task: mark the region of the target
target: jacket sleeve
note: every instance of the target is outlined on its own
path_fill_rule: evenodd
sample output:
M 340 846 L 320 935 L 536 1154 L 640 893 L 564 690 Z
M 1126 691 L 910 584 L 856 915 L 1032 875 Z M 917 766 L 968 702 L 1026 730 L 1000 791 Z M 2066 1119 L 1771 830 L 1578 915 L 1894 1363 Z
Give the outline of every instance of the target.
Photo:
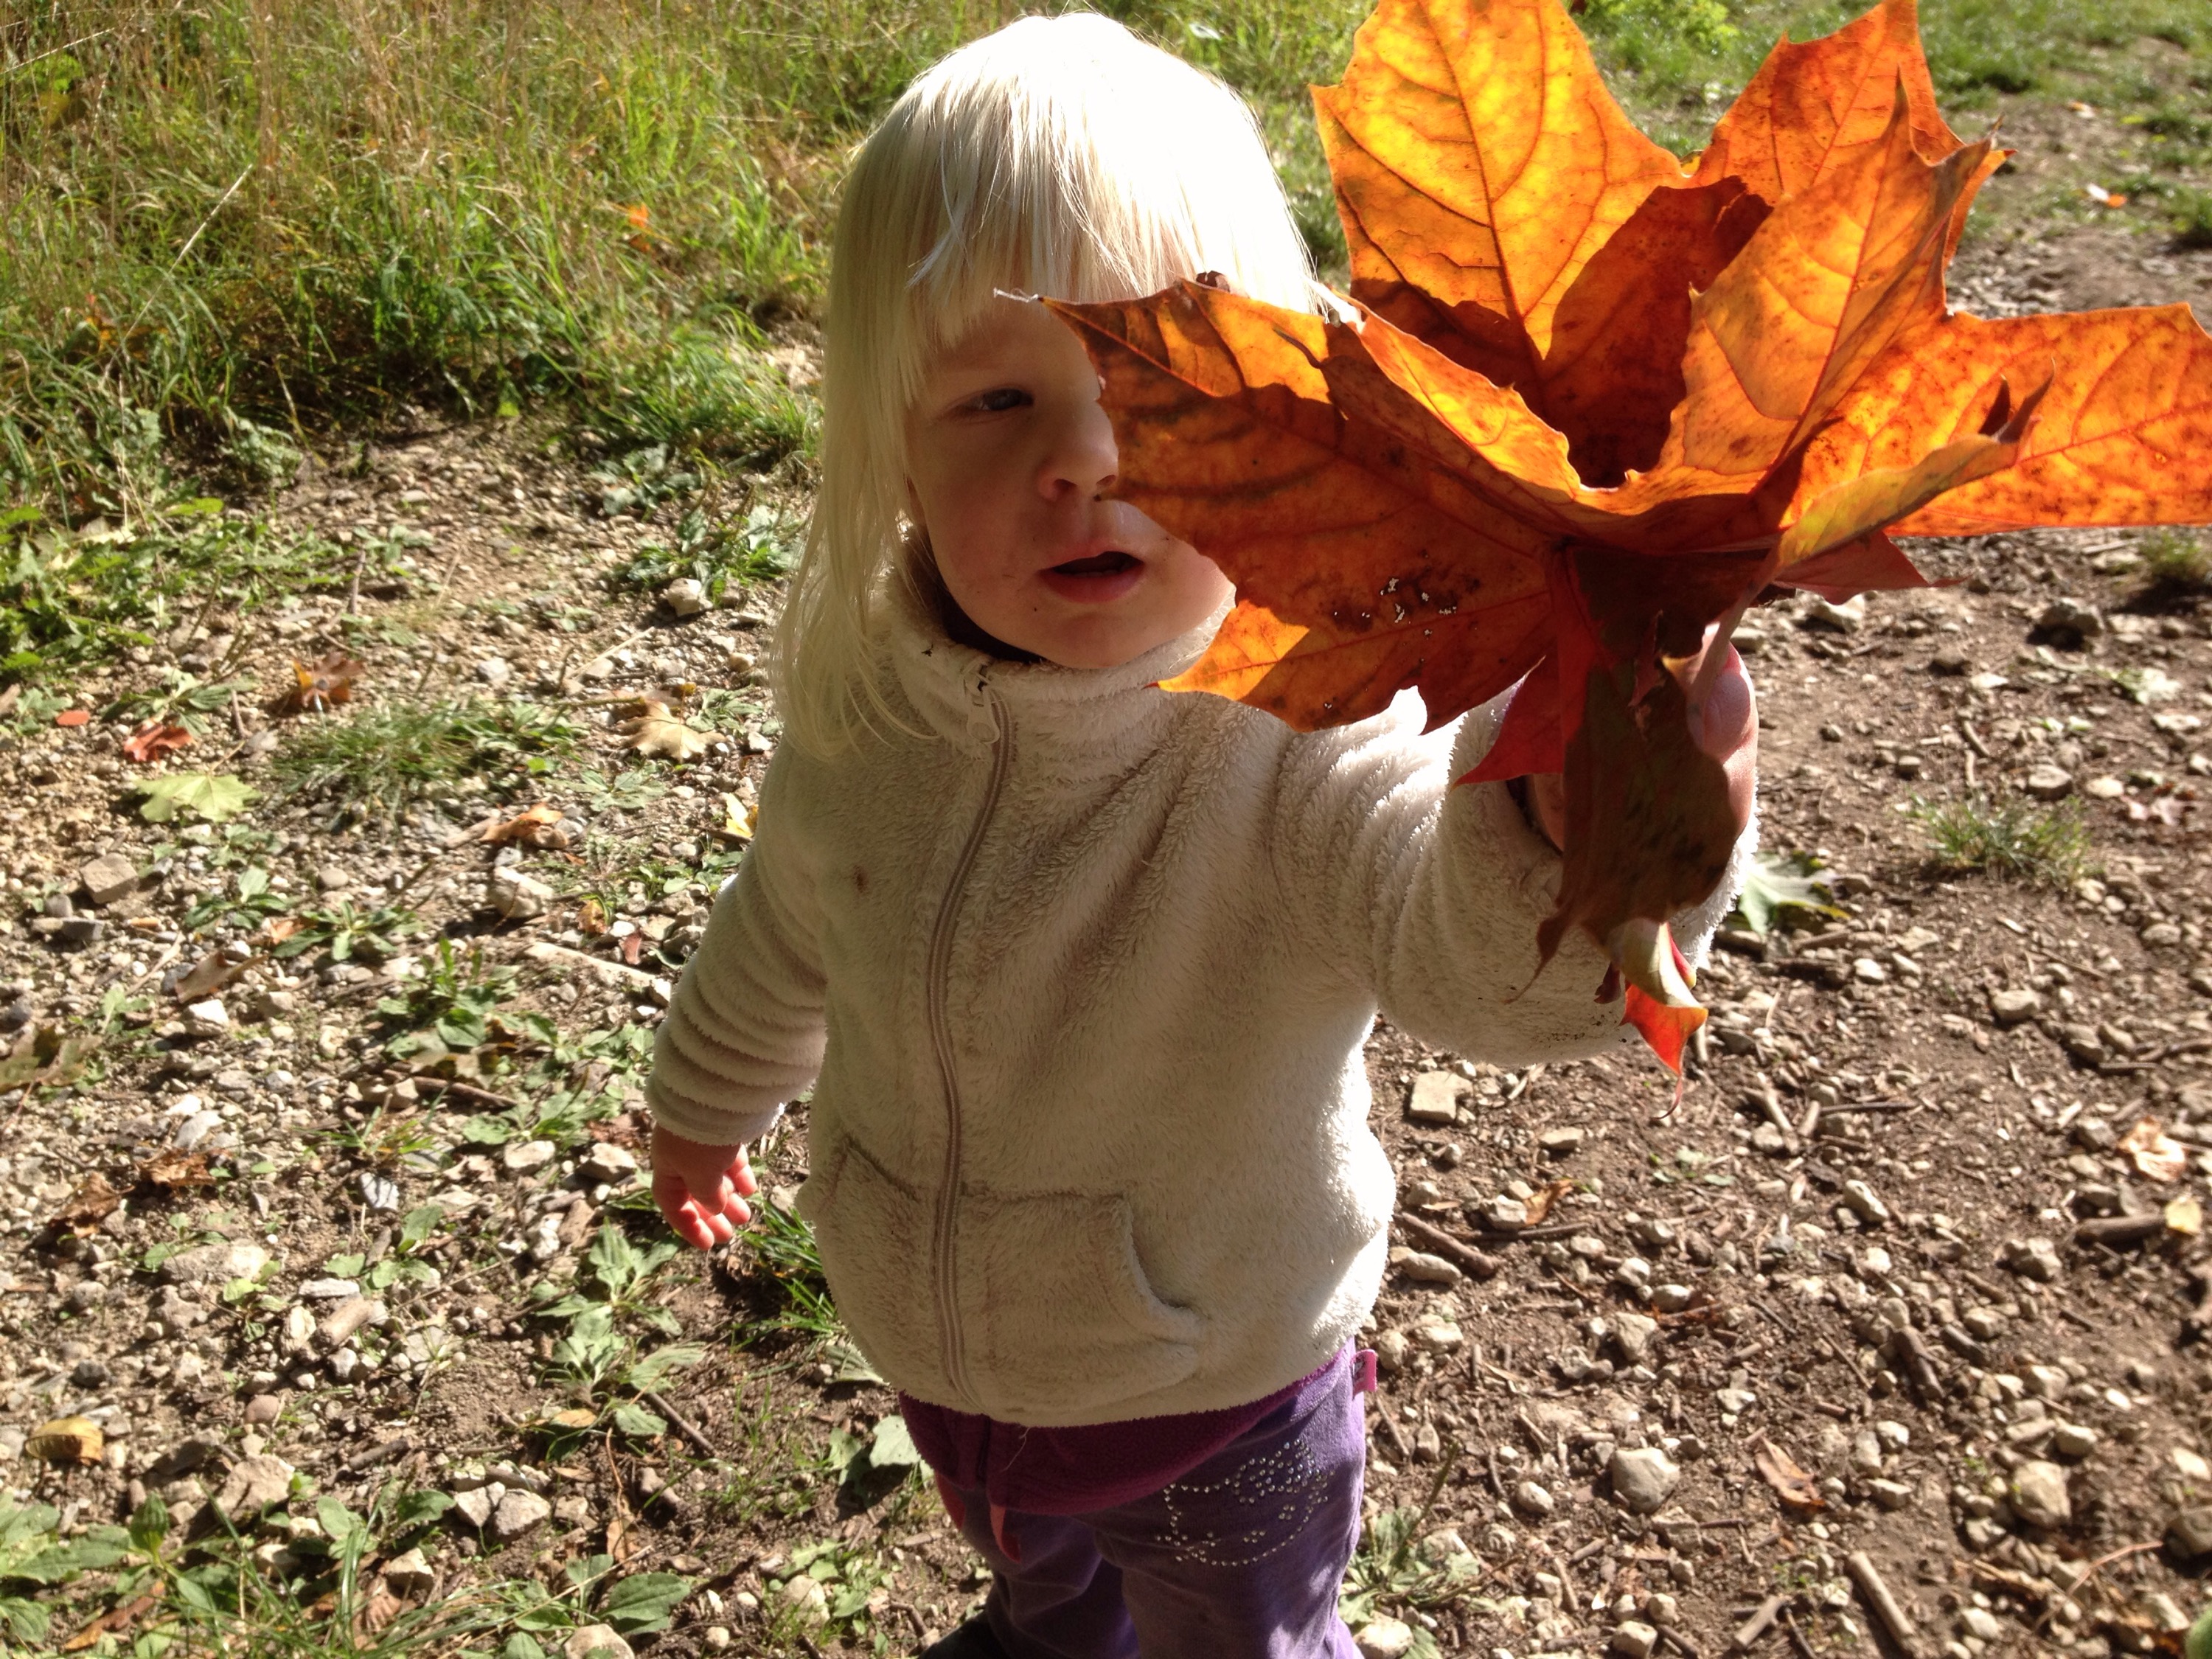
M 1418 733 L 1419 705 L 1413 701 L 1370 723 L 1304 739 L 1284 776 L 1275 859 L 1286 902 L 1316 931 L 1312 941 L 1362 981 L 1390 1020 L 1419 1038 L 1474 1059 L 1510 1065 L 1591 1056 L 1636 1038 L 1621 1022 L 1621 1003 L 1595 1000 L 1608 966 L 1604 951 L 1575 929 L 1539 972 L 1537 929 L 1553 909 L 1563 870 L 1560 858 L 1503 784 L 1452 787 L 1488 752 L 1510 693 L 1431 735 Z M 1756 806 L 1719 890 L 1671 924 L 1680 946 L 1693 965 L 1702 960 L 1719 921 L 1729 913 L 1758 842 Z
M 763 783 L 757 835 L 736 874 L 716 896 L 700 947 L 685 967 L 657 1038 L 646 1095 L 655 1124 L 688 1139 L 720 1146 L 750 1143 L 775 1125 L 785 1103 L 805 1092 L 819 1070 L 824 1047 L 824 994 L 815 883 L 789 810 L 786 768 L 780 754 Z

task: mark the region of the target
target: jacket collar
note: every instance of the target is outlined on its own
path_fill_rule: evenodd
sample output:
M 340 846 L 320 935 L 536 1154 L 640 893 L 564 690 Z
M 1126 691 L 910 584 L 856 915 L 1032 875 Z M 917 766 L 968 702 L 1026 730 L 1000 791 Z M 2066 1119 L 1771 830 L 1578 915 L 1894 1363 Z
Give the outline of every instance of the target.
M 884 616 L 885 640 L 899 684 L 928 733 L 967 746 L 989 744 L 997 730 L 990 702 L 994 696 L 1005 706 L 1025 745 L 1040 738 L 1051 744 L 1123 751 L 1158 741 L 1170 720 L 1176 695 L 1158 690 L 1156 683 L 1182 672 L 1202 656 L 1229 610 L 1227 604 L 1192 630 L 1117 666 L 1090 671 L 1002 659 L 951 639 L 927 603 L 907 581 L 894 580 Z

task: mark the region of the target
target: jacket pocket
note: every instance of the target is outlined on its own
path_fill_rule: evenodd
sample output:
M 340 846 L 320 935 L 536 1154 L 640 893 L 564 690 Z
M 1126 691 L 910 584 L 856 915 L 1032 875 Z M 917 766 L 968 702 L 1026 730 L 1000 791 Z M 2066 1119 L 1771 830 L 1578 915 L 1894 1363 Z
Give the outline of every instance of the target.
M 915 1189 L 890 1174 L 852 1140 L 839 1137 L 799 1189 L 795 1207 L 811 1227 L 838 1315 L 862 1352 L 892 1385 L 930 1400 L 950 1401 L 951 1391 L 941 1355 L 933 1285 L 930 1206 Z
M 1175 1384 L 1195 1371 L 1208 1322 L 1201 1313 L 1163 1301 L 1152 1290 L 1134 1246 L 1130 1205 L 1121 1196 L 1063 1194 L 1011 1197 L 970 1190 L 961 1200 L 959 1256 L 971 1380 L 983 1413 L 1011 1420 L 1090 1413 Z

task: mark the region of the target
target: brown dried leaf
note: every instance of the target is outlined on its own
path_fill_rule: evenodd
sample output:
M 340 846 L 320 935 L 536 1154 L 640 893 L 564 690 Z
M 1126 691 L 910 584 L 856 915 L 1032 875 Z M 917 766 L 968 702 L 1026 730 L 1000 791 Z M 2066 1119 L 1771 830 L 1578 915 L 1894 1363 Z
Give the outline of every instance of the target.
M 278 700 L 273 712 L 293 714 L 313 711 L 319 712 L 351 701 L 356 681 L 365 671 L 365 664 L 350 657 L 343 648 L 335 648 L 312 665 L 292 662 L 296 684 Z
M 246 964 L 232 961 L 219 952 L 210 952 L 176 981 L 171 994 L 180 1004 L 200 1000 L 231 982 L 244 972 Z
M 102 1174 L 96 1171 L 82 1178 L 58 1212 L 47 1224 L 52 1232 L 89 1232 L 121 1206 L 121 1199 Z
M 25 1442 L 25 1452 L 33 1458 L 57 1465 L 86 1464 L 100 1461 L 105 1448 L 104 1433 L 98 1425 L 80 1415 L 55 1419 L 40 1425 Z
M 0 1091 L 72 1083 L 81 1072 L 84 1061 L 99 1046 L 99 1038 L 88 1035 L 65 1036 L 58 1025 L 35 1026 L 24 1032 L 4 1060 L 0 1060 Z
M 576 920 L 579 931 L 588 936 L 595 937 L 605 933 L 610 925 L 610 919 L 605 908 L 596 898 L 586 898 L 579 908 Z
M 122 743 L 122 750 L 128 758 L 140 764 L 150 764 L 189 744 L 192 736 L 185 727 L 151 720 L 143 725 Z
M 514 842 L 541 849 L 559 850 L 570 846 L 570 836 L 560 825 L 563 816 L 560 810 L 541 802 L 503 822 L 495 818 L 487 823 L 477 837 L 480 842 L 493 844 Z
M 1576 1183 L 1571 1180 L 1562 1179 L 1550 1182 L 1527 1201 L 1527 1224 L 1531 1226 L 1541 1224 L 1561 1199 L 1576 1189 Z
M 722 739 L 720 733 L 691 728 L 682 718 L 672 713 L 668 704 L 658 699 L 642 699 L 640 714 L 629 723 L 629 749 L 643 755 L 683 763 L 696 760 L 708 754 L 713 744 Z
M 214 1185 L 206 1154 L 168 1150 L 159 1152 L 137 1167 L 139 1182 L 166 1189 L 205 1187 Z
M 2148 1179 L 2163 1184 L 2178 1180 L 2187 1171 L 2187 1149 L 2164 1133 L 2157 1120 L 2144 1117 L 2119 1143 L 2120 1150 L 2129 1154 L 2137 1170 Z
M 77 1652 L 94 1646 L 104 1634 L 123 1632 L 138 1618 L 160 1605 L 160 1596 L 147 1593 L 97 1615 L 60 1645 L 61 1652 Z
M 1814 1476 L 1763 1435 L 1753 1443 L 1754 1461 L 1759 1470 L 1785 1505 L 1811 1511 L 1827 1507 Z

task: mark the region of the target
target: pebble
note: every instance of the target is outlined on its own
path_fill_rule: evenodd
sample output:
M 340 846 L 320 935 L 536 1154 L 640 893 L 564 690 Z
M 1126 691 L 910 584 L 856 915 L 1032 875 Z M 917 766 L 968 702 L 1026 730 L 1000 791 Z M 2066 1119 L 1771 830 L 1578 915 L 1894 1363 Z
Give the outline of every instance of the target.
M 1868 1182 L 1854 1178 L 1844 1183 L 1843 1194 L 1845 1206 L 1863 1220 L 1875 1224 L 1886 1224 L 1890 1218 L 1888 1209 Z
M 1515 1487 L 1514 1502 L 1516 1506 L 1525 1514 L 1535 1516 L 1549 1516 L 1556 1507 L 1555 1498 L 1545 1487 L 1532 1480 L 1523 1480 Z
M 1663 1506 L 1681 1478 L 1680 1468 L 1663 1451 L 1656 1448 L 1615 1449 L 1610 1461 L 1609 1470 L 1614 1498 L 1633 1514 L 1650 1515 Z
M 486 902 L 505 919 L 515 921 L 532 919 L 544 915 L 556 897 L 551 888 L 514 866 L 495 866 L 487 874 Z
M 1444 1319 L 1435 1319 L 1417 1325 L 1413 1333 L 1415 1340 L 1424 1347 L 1437 1354 L 1456 1352 L 1464 1344 L 1464 1334 L 1458 1323 Z
M 274 1455 L 258 1452 L 246 1456 L 234 1465 L 212 1501 L 219 1510 L 235 1523 L 289 1498 L 295 1471 L 291 1465 Z
M 2066 1473 L 2059 1465 L 2039 1460 L 2030 1460 L 2014 1469 L 2008 1495 L 2013 1510 L 2025 1524 L 2039 1528 L 2064 1527 L 2071 1519 L 2071 1507 Z
M 345 1299 L 325 1314 L 318 1328 L 318 1337 L 327 1349 L 336 1350 L 343 1346 L 364 1325 L 380 1322 L 385 1315 L 382 1303 L 357 1294 Z
M 473 667 L 477 679 L 489 685 L 495 687 L 507 684 L 512 675 L 512 666 L 504 658 L 494 656 L 477 661 Z
M 1630 1620 L 1618 1626 L 1613 1632 L 1608 1644 L 1609 1650 L 1625 1659 L 1649 1659 L 1658 1642 L 1658 1632 L 1654 1626 L 1638 1620 Z
M 491 1516 L 490 1530 L 501 1543 L 509 1542 L 532 1531 L 550 1520 L 552 1508 L 546 1498 L 528 1491 L 513 1490 L 501 1497 Z
M 2212 1554 L 2212 1505 L 2199 1505 L 2183 1509 L 2173 1516 L 2166 1528 L 2166 1538 L 2177 1555 L 2186 1561 Z
M 1431 1070 L 1415 1074 L 1407 1107 L 1407 1116 L 1413 1122 L 1432 1127 L 1453 1125 L 1461 1120 L 1462 1102 L 1472 1091 L 1471 1080 L 1451 1072 Z
M 2117 799 L 2126 793 L 2126 787 L 2123 781 L 2116 776 L 2106 775 L 2091 779 L 2082 786 L 2082 793 L 2092 799 Z
M 1907 1485 L 1886 1478 L 1877 1478 L 1867 1481 L 1867 1490 L 1883 1510 L 1896 1511 L 1910 1507 L 1913 1499 L 1913 1489 Z
M 2039 800 L 2052 801 L 2063 799 L 2073 791 L 2075 781 L 2071 774 L 2056 765 L 2043 763 L 2032 768 L 2025 778 L 2024 787 L 2028 794 Z
M 163 1260 L 159 1271 L 163 1281 L 172 1285 L 185 1285 L 257 1278 L 271 1260 L 269 1250 L 251 1243 L 214 1243 L 179 1250 Z
M 130 894 L 137 885 L 138 873 L 133 860 L 122 853 L 108 852 L 81 866 L 77 877 L 95 906 L 105 908 Z
M 1960 1617 L 1961 1626 L 1966 1633 L 1985 1642 L 1999 1641 L 2003 1633 L 2003 1626 L 1992 1613 L 1984 1608 L 1970 1605 L 1962 1611 Z
M 2061 597 L 2051 601 L 2039 616 L 2034 630 L 2061 641 L 2087 640 L 2103 632 L 2105 625 L 2101 616 L 2094 607 L 2074 599 Z
M 2062 1421 L 2057 1425 L 2052 1437 L 2051 1449 L 2056 1455 L 2070 1459 L 2081 1459 L 2091 1455 L 2101 1440 L 2097 1430 L 2083 1425 Z
M 592 1182 L 616 1184 L 628 1181 L 639 1172 L 640 1166 L 637 1158 L 627 1149 L 605 1141 L 596 1141 L 578 1164 L 579 1172 Z
M 387 1588 L 396 1595 L 404 1598 L 425 1597 L 430 1594 L 436 1583 L 436 1576 L 418 1546 L 388 1559 L 381 1569 L 381 1576 Z
M 1543 1130 L 1538 1137 L 1540 1148 L 1547 1153 L 1559 1158 L 1571 1155 L 1580 1149 L 1585 1139 L 1585 1131 L 1579 1127 L 1565 1127 Z
M 2027 988 L 1995 990 L 1990 994 L 1990 1012 L 1995 1023 L 2001 1026 L 2016 1025 L 2034 1018 L 2043 1011 L 2044 1000 L 2039 992 Z
M 1693 1299 L 1695 1292 L 1690 1286 L 1676 1284 L 1663 1284 L 1653 1288 L 1652 1304 L 1658 1311 L 1671 1313 L 1681 1311 L 1688 1307 Z
M 1613 1338 L 1624 1358 L 1631 1364 L 1643 1364 L 1649 1355 L 1660 1326 L 1655 1319 L 1632 1312 L 1622 1312 L 1613 1322 Z
M 702 584 L 694 578 L 676 578 L 661 590 L 660 599 L 678 619 L 687 619 L 702 614 L 709 608 L 707 594 Z
M 534 1139 L 526 1141 L 509 1143 L 501 1152 L 501 1164 L 510 1173 L 528 1174 L 544 1169 L 553 1162 L 558 1152 L 555 1143 L 548 1139 Z
M 1386 1615 L 1379 1615 L 1369 1620 L 1353 1637 L 1354 1644 L 1362 1659 L 1401 1659 L 1411 1651 L 1414 1642 L 1414 1633 L 1411 1626 L 1401 1620 Z
M 473 1527 L 481 1529 L 488 1524 L 499 1496 L 489 1486 L 477 1486 L 450 1493 L 455 1510 Z
M 248 1401 L 242 1414 L 243 1420 L 248 1426 L 267 1426 L 275 1423 L 282 1413 L 285 1401 L 283 1394 L 273 1392 L 256 1395 Z
M 360 1288 L 357 1281 L 349 1279 L 324 1278 L 307 1281 L 300 1287 L 299 1294 L 303 1298 L 313 1300 L 340 1300 L 360 1297 Z
M 2047 1238 L 2035 1237 L 2021 1241 L 2008 1241 L 2002 1255 L 2003 1264 L 2018 1275 L 2040 1283 L 2054 1283 L 2063 1276 L 2063 1267 L 2054 1244 Z
M 1454 1263 L 1443 1257 L 1397 1246 L 1389 1252 L 1390 1263 L 1401 1275 L 1416 1282 L 1449 1286 L 1460 1283 L 1464 1277 L 1462 1271 Z
M 226 1008 L 221 999 L 211 998 L 187 1006 L 183 1012 L 183 1021 L 188 1036 L 202 1038 L 217 1037 L 227 1034 L 231 1030 L 231 1023 Z

